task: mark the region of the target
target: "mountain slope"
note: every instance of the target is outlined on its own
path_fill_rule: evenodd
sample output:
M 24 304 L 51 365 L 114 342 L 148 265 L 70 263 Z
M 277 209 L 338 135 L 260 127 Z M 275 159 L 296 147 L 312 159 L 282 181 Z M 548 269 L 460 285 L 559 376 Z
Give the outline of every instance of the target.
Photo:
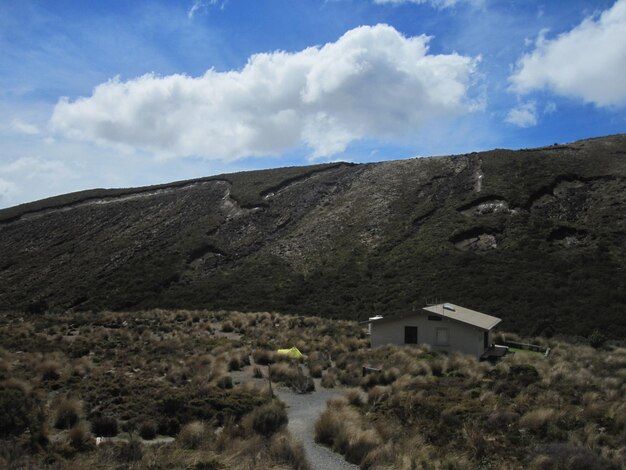
M 448 300 L 506 319 L 503 327 L 527 334 L 561 332 L 587 335 L 596 328 L 612 336 L 626 337 L 626 160 L 626 135 L 617 135 L 550 147 L 516 151 L 505 150 L 359 165 L 335 164 L 240 173 L 152 187 L 123 190 L 96 190 L 61 196 L 0 211 L 0 309 L 133 309 L 153 307 L 216 308 L 270 310 L 362 319 L 376 313 L 389 314 L 420 306 L 430 300 Z

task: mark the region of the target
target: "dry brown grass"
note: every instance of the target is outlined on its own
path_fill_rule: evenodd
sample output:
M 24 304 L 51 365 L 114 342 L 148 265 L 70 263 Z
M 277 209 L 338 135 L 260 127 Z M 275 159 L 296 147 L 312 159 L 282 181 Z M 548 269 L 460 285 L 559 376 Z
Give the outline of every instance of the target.
M 75 398 L 64 397 L 57 400 L 55 404 L 53 404 L 54 410 L 54 426 L 59 429 L 68 429 L 76 425 L 83 415 L 83 402 Z
M 208 433 L 205 424 L 199 421 L 194 421 L 183 426 L 177 438 L 177 442 L 181 448 L 190 449 L 198 449 L 203 444 L 207 437 Z
M 233 384 L 229 371 L 244 369 L 249 351 L 254 351 L 256 375 L 266 372 L 260 362 L 271 363 L 281 381 L 308 379 L 289 358 L 276 358 L 274 350 L 295 344 L 307 357 L 310 374 L 322 376 L 322 387 L 354 387 L 348 395 L 331 401 L 318 423 L 320 435 L 330 446 L 367 468 L 524 468 L 539 458 L 568 469 L 563 449 L 570 449 L 579 461 L 593 457 L 606 468 L 618 468 L 625 456 L 623 442 L 626 435 L 626 348 L 609 345 L 600 350 L 555 339 L 547 340 L 554 353 L 547 359 L 538 354 L 518 353 L 493 366 L 462 355 L 440 355 L 423 346 L 369 349 L 366 336 L 355 323 L 263 313 L 154 310 L 129 314 L 117 312 L 45 315 L 24 319 L 16 337 L 10 316 L 0 319 L 0 378 L 40 405 L 47 423 L 54 424 L 58 401 L 67 396 L 83 400 L 86 419 L 77 423 L 96 425 L 104 415 L 127 430 L 144 419 L 156 421 L 160 434 L 176 435 L 182 425 L 204 420 L 209 437 L 216 426 L 222 431 L 192 450 L 177 443 L 166 446 L 113 445 L 81 453 L 68 443 L 69 431 L 50 429 L 51 442 L 62 442 L 54 457 L 63 466 L 97 468 L 97 458 L 111 468 L 130 465 L 139 468 L 192 468 L 197 463 L 244 468 L 269 468 L 293 465 L 299 460 L 297 449 L 279 437 L 287 433 L 281 429 L 270 438 L 253 431 L 252 410 L 268 398 L 265 390 L 242 392 L 243 387 Z M 225 321 L 244 336 L 239 340 L 217 333 Z M 362 366 L 382 368 L 382 373 L 362 378 Z M 31 456 L 40 464 L 47 452 L 39 451 Z M 567 442 L 570 447 L 548 447 L 552 442 Z M 237 381 L 248 374 L 233 374 Z
M 281 464 L 286 465 L 290 468 L 296 470 L 309 470 L 310 467 L 306 457 L 304 449 L 301 443 L 295 440 L 290 434 L 280 433 L 274 435 L 270 441 L 269 452 L 272 461 Z

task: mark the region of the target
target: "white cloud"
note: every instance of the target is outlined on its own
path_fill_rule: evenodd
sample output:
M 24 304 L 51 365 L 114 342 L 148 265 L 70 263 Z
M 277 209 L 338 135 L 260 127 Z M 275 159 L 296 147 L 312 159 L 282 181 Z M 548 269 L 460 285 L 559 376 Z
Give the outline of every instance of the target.
M 536 104 L 533 100 L 533 102 L 522 103 L 510 110 L 505 119 L 505 122 L 524 128 L 532 127 L 537 124 L 537 115 Z
M 21 180 L 35 180 L 44 179 L 62 181 L 77 178 L 77 175 L 63 162 L 59 160 L 50 160 L 41 158 L 27 157 L 22 157 L 0 167 L 0 174 L 7 176 L 12 176 L 17 177 Z
M 196 13 L 200 10 L 202 10 L 206 9 L 206 3 L 200 0 L 195 0 L 192 5 L 188 11 L 187 15 L 189 19 L 192 19 Z
M 9 127 L 13 131 L 20 134 L 35 135 L 39 134 L 39 130 L 37 126 L 33 124 L 25 122 L 17 118 L 11 122 Z
M 4 179 L 0 178 L 0 201 L 3 201 L 4 199 L 8 199 L 16 192 L 17 188 L 15 184 L 11 182 Z
M 573 29 L 551 40 L 545 38 L 545 32 L 540 33 L 533 51 L 522 56 L 518 61 L 516 70 L 510 78 L 513 91 L 523 94 L 536 90 L 547 88 L 560 95 L 576 97 L 599 106 L 617 106 L 626 105 L 626 40 L 626 0 L 619 0 L 610 8 L 597 17 L 589 17 Z
M 441 9 L 453 7 L 457 5 L 457 4 L 466 3 L 470 4 L 474 6 L 481 6 L 484 4 L 484 0 L 374 0 L 374 3 L 379 5 L 388 4 L 396 5 L 409 3 L 418 4 L 430 3 L 433 7 Z
M 193 19 L 196 13 L 201 12 L 206 12 L 209 6 L 214 6 L 218 4 L 220 0 L 195 0 L 187 13 L 188 19 Z M 228 0 L 223 0 L 220 5 L 220 9 L 224 8 Z
M 553 102 L 547 102 L 545 106 L 543 112 L 545 114 L 551 114 L 557 111 L 557 105 Z
M 0 208 L 33 199 L 39 195 L 44 196 L 62 192 L 69 186 L 70 188 L 83 180 L 77 171 L 61 160 L 35 157 L 20 157 L 8 162 L 0 164 Z
M 455 54 L 429 55 L 427 36 L 405 37 L 389 25 L 362 26 L 349 31 L 335 42 L 293 53 L 279 51 L 253 55 L 242 70 L 223 72 L 209 70 L 200 77 L 173 75 L 162 77 L 150 74 L 126 81 L 115 78 L 96 87 L 91 96 L 71 101 L 64 97 L 56 104 L 51 120 L 53 130 L 72 138 L 106 144 L 122 145 L 164 156 L 183 156 L 194 155 L 230 161 L 246 156 L 275 155 L 304 144 L 312 150 L 313 157 L 327 156 L 343 151 L 351 142 L 363 138 L 395 139 L 413 135 L 426 123 L 441 118 L 449 118 L 473 111 L 478 105 L 469 97 L 478 59 Z

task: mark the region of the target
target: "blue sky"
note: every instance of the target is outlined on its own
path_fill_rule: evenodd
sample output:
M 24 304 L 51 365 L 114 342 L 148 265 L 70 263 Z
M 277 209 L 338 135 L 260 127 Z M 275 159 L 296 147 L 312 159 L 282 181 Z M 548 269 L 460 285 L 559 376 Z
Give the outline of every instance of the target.
M 57 194 L 95 187 L 123 187 L 153 184 L 226 172 L 342 160 L 363 162 L 468 152 L 499 147 L 514 148 L 531 147 L 626 131 L 626 1 L 440 0 L 311 0 L 61 1 L 6 0 L 0 4 L 0 208 Z

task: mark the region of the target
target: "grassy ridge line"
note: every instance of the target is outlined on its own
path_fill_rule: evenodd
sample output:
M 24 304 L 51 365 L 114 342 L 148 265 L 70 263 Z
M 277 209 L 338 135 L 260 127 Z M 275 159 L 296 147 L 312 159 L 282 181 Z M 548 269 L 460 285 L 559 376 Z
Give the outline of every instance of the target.
M 346 163 L 341 163 L 323 164 L 301 167 L 288 167 L 265 170 L 259 170 L 217 175 L 154 185 L 131 188 L 97 188 L 69 193 L 22 204 L 0 210 L 0 223 L 8 223 L 18 220 L 23 216 L 47 210 L 59 209 L 95 200 L 116 198 L 161 190 L 181 188 L 195 184 L 216 181 L 226 181 L 234 187 L 232 197 L 242 206 L 255 204 L 259 202 L 259 197 L 269 193 L 287 184 L 323 171 L 346 165 Z M 251 186 L 259 191 L 250 193 L 246 186 Z

